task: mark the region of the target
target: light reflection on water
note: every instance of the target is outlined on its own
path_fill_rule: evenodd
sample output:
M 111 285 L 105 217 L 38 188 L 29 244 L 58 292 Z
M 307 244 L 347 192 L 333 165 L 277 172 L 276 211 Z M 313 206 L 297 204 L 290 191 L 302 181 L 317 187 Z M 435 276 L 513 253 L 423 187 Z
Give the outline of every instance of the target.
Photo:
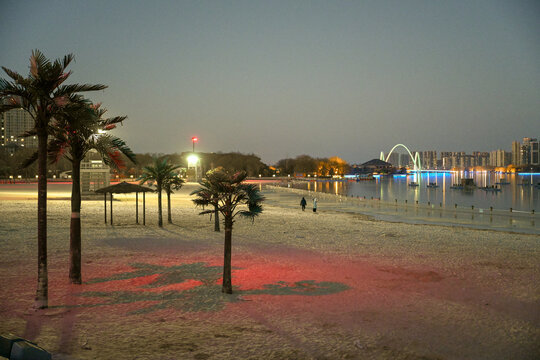
M 373 198 L 389 202 L 403 202 L 425 204 L 429 203 L 447 208 L 453 208 L 456 204 L 460 207 L 490 208 L 504 210 L 510 209 L 527 212 L 540 210 L 540 190 L 533 185 L 540 183 L 540 174 L 504 174 L 488 172 L 457 172 L 453 173 L 425 173 L 406 176 L 378 177 L 370 181 L 344 181 L 322 180 L 305 182 L 301 181 L 294 182 L 293 187 L 313 191 L 344 195 L 369 199 Z M 462 178 L 473 178 L 478 188 L 471 190 L 459 190 L 449 188 L 454 184 L 459 184 Z M 478 189 L 493 186 L 498 187 L 502 190 L 495 192 Z M 431 183 L 435 183 L 439 187 L 433 188 L 426 187 Z M 408 186 L 413 182 L 419 183 L 416 187 Z M 499 184 L 507 182 L 510 184 Z

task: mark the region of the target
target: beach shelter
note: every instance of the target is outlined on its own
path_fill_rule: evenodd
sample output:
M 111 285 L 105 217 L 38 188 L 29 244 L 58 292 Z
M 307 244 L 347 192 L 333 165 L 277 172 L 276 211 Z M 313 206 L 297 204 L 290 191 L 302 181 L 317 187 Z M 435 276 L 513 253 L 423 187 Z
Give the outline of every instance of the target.
M 138 211 L 138 195 L 141 191 L 143 195 L 143 225 L 145 225 L 145 192 L 153 192 L 154 190 L 150 188 L 135 184 L 128 183 L 124 181 L 117 184 L 102 188 L 95 191 L 97 193 L 104 193 L 104 211 L 105 223 L 107 223 L 107 193 L 110 193 L 110 224 L 113 225 L 113 193 L 119 193 L 123 194 L 136 192 L 136 223 L 139 224 Z

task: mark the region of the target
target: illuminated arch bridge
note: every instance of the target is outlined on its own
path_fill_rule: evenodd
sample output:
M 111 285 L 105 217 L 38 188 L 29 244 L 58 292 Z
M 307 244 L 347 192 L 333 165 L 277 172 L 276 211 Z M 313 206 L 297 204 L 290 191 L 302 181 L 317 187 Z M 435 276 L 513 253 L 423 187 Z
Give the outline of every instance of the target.
M 380 161 L 381 160 L 388 162 L 390 156 L 394 150 L 398 147 L 403 147 L 408 153 L 413 162 L 414 167 L 414 171 L 422 171 L 420 157 L 418 152 L 417 152 L 413 155 L 411 152 L 405 145 L 401 144 L 396 144 L 390 151 L 386 157 L 385 156 L 384 152 L 381 151 L 380 157 Z

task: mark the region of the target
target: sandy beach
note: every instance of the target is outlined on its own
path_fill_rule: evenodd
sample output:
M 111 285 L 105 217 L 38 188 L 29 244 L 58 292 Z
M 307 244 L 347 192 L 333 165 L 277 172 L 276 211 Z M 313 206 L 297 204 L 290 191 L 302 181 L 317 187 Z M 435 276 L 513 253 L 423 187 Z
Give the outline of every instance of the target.
M 104 224 L 102 199 L 83 201 L 83 285 L 75 286 L 68 283 L 69 226 L 70 208 L 69 192 L 51 192 L 48 207 L 49 309 L 36 311 L 32 309 L 37 277 L 37 203 L 31 192 L 10 192 L 7 184 L 0 189 L 0 333 L 12 333 L 30 339 L 54 354 L 57 359 L 540 359 L 540 236 L 435 225 L 418 225 L 374 220 L 366 215 L 336 211 L 335 206 L 325 208 L 325 199 L 320 199 L 317 214 L 309 207 L 302 213 L 298 194 L 267 190 L 264 213 L 253 222 L 239 218 L 233 229 L 233 295 L 221 295 L 220 282 L 223 252 L 223 233 L 213 232 L 213 219 L 198 214 L 188 195 L 197 185 L 189 184 L 171 198 L 173 224 L 157 227 L 157 195 L 147 195 L 146 226 L 135 224 L 135 195 L 117 195 L 114 204 L 114 226 Z M 142 223 L 142 199 L 138 219 Z

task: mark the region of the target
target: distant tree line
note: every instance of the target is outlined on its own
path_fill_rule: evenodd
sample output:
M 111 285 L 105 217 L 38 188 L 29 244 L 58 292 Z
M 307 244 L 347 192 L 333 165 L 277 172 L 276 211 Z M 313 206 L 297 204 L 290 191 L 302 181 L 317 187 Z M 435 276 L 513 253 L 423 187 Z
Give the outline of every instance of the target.
M 326 177 L 336 175 L 342 175 L 347 174 L 350 168 L 349 164 L 342 159 L 336 156 L 328 158 L 314 158 L 308 155 L 301 155 L 294 158 L 288 158 L 277 161 L 276 168 L 280 176 L 295 175 L 312 176 L 316 175 L 320 177 Z
M 243 154 L 236 152 L 224 153 L 218 152 L 216 153 L 197 153 L 201 160 L 202 173 L 220 167 L 230 172 L 245 171 L 249 177 L 269 177 L 273 175 L 280 176 L 308 175 L 321 177 L 347 174 L 350 169 L 349 163 L 338 157 L 322 158 L 315 158 L 308 155 L 300 155 L 296 157 L 279 160 L 276 165 L 272 167 L 262 162 L 259 156 L 252 154 Z M 183 169 L 187 168 L 187 158 L 192 152 L 184 152 L 179 154 L 160 154 L 142 153 L 136 154 L 137 163 L 131 163 L 124 158 L 125 168 L 119 169 L 112 169 L 112 176 L 122 178 L 139 178 L 143 173 L 145 167 L 153 164 L 156 157 L 161 160 L 167 158 L 170 163 L 180 165 Z M 33 164 L 25 169 L 20 169 L 20 164 L 35 151 L 30 149 L 19 150 L 11 154 L 3 148 L 0 152 L 0 178 L 16 177 L 20 175 L 24 178 L 34 178 L 37 173 L 37 165 Z M 71 169 L 71 162 L 63 159 L 49 167 L 49 179 Z M 182 168 L 178 171 L 182 174 Z
M 268 176 L 272 176 L 273 172 L 269 166 L 263 163 L 258 155 L 250 154 L 242 154 L 237 152 L 225 153 L 206 153 L 198 152 L 197 155 L 200 159 L 200 164 L 203 174 L 210 170 L 220 167 L 229 172 L 245 171 L 249 177 Z M 184 152 L 180 154 L 151 154 L 147 153 L 143 154 L 136 154 L 137 158 L 137 164 L 128 164 L 126 168 L 121 170 L 116 174 L 120 177 L 128 177 L 132 176 L 135 178 L 141 175 L 145 167 L 150 165 L 154 162 L 154 158 L 162 159 L 167 158 L 170 163 L 180 165 L 183 169 L 187 168 L 187 158 L 192 152 Z

